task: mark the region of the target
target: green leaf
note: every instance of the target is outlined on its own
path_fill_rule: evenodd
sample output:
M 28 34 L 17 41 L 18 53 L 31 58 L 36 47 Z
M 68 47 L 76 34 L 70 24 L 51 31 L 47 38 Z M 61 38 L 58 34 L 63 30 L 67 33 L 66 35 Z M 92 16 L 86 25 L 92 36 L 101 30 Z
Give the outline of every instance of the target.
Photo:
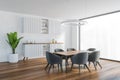
M 12 49 L 13 55 L 15 52 L 15 50 L 18 45 L 20 41 L 23 37 L 18 38 L 17 36 L 17 32 L 9 32 L 11 33 L 7 33 L 8 40 L 6 40 L 11 47 Z

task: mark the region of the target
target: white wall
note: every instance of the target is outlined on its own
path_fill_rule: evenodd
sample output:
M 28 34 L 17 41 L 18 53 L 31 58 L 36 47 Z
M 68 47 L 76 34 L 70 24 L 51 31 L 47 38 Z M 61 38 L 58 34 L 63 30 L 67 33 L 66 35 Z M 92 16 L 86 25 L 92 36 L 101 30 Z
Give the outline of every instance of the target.
M 19 26 L 19 16 L 16 15 L 11 13 L 5 13 L 0 11 L 0 62 L 5 61 L 7 61 L 7 56 L 5 56 L 9 53 L 11 53 L 11 50 L 9 46 L 6 41 L 6 33 L 13 31 L 18 31 L 19 32 L 18 28 Z
M 79 39 L 78 32 L 79 34 L 78 29 L 78 25 L 73 25 L 72 28 L 72 47 L 76 49 L 77 50 L 79 50 L 79 41 L 78 41 Z
M 49 19 L 50 23 L 49 21 L 49 32 L 51 33 L 47 34 L 43 34 L 31 33 L 21 33 L 22 31 L 22 23 L 21 18 L 25 16 L 32 16 L 34 17 L 34 15 L 26 15 L 13 13 L 0 11 L 0 62 L 4 62 L 9 60 L 6 59 L 8 59 L 7 57 L 10 52 L 11 54 L 11 49 L 9 45 L 7 44 L 6 40 L 7 38 L 6 33 L 16 31 L 19 33 L 19 36 L 23 36 L 24 37 L 21 42 L 16 51 L 19 55 L 19 59 L 22 59 L 23 57 L 23 55 L 22 42 L 26 42 L 28 40 L 35 40 L 35 42 L 50 42 L 53 38 L 57 40 L 59 42 L 64 42 L 64 46 L 66 50 L 66 47 L 71 46 L 71 36 L 69 36 L 71 33 L 71 29 L 69 28 L 65 28 L 60 25 L 60 21 L 53 19 Z M 35 16 L 35 17 L 39 17 L 40 16 Z
M 68 25 L 64 26 L 63 25 L 64 31 L 65 37 L 64 35 L 65 39 L 64 38 L 65 42 L 65 50 L 67 50 L 67 48 L 71 48 L 72 46 L 72 29 L 71 31 L 72 27 L 70 26 L 66 26 Z

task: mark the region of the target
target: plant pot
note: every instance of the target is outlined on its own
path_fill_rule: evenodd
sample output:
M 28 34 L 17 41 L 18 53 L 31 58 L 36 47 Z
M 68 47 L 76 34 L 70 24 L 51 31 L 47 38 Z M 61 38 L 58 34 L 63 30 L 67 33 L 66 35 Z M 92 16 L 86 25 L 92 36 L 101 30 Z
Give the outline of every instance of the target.
M 17 63 L 18 61 L 18 54 L 11 54 L 13 53 L 9 54 L 8 58 L 10 63 Z

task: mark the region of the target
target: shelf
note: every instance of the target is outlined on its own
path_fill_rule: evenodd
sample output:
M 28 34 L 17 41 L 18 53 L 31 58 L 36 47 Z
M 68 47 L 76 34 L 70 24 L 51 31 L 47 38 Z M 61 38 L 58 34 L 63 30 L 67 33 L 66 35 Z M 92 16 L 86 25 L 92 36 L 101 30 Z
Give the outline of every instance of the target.
M 65 44 L 63 42 L 59 42 L 55 43 L 46 42 L 44 43 L 23 43 L 24 45 L 31 44 Z

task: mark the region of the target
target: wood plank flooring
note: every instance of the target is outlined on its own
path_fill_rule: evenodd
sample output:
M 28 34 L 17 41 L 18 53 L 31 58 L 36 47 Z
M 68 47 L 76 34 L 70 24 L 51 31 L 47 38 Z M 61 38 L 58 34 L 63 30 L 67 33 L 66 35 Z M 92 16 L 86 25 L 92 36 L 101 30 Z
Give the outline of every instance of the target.
M 69 69 L 68 73 L 65 73 L 65 69 L 64 65 L 63 68 L 64 72 L 60 72 L 60 71 L 59 69 L 59 73 L 57 67 L 53 68 L 55 69 L 51 69 L 50 73 L 47 73 L 44 69 L 44 68 L 46 65 L 46 60 L 44 59 L 30 59 L 32 60 L 24 61 L 19 61 L 19 62 L 15 64 L 11 64 L 6 62 L 7 63 L 0 63 L 0 80 L 120 80 L 120 64 L 119 62 L 115 62 L 106 60 L 101 60 L 101 64 L 103 68 L 104 69 L 100 69 L 98 65 L 97 69 L 99 70 L 95 71 L 95 70 L 92 64 L 91 64 L 90 68 L 91 72 L 88 72 L 87 69 L 81 69 L 81 73 L 79 75 L 79 71 L 77 65 L 74 67 L 72 71 L 70 71 L 70 64 L 68 67 L 68 71 Z

